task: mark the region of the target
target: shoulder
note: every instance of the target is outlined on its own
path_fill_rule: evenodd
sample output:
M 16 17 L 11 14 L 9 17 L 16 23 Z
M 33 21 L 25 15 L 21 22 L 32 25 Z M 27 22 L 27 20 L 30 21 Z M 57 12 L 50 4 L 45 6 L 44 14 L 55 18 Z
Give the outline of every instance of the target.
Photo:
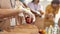
M 40 8 L 44 7 L 39 3 L 38 6 Z
M 41 7 L 43 6 L 39 3 L 38 6 Z
M 30 2 L 27 4 L 30 5 L 34 3 Z
M 51 3 L 50 5 L 47 5 L 46 8 L 50 8 L 51 7 Z
M 51 9 L 51 4 L 49 5 L 48 6 L 47 4 L 46 9 Z

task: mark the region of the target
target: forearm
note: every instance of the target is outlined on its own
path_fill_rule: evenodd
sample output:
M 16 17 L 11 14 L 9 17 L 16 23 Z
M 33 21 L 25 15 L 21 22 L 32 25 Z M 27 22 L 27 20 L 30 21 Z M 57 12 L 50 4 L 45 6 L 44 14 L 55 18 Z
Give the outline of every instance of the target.
M 32 9 L 32 12 L 35 14 L 40 15 L 40 12 L 38 11 L 36 11 Z
M 18 10 L 14 9 L 0 9 L 0 17 L 6 16 L 13 15 L 20 13 L 21 11 L 17 9 Z
M 0 9 L 0 14 L 5 15 L 9 14 L 18 13 L 21 11 L 17 9 L 18 10 L 12 9 Z
M 30 10 L 34 13 L 36 13 L 36 11 L 32 9 Z

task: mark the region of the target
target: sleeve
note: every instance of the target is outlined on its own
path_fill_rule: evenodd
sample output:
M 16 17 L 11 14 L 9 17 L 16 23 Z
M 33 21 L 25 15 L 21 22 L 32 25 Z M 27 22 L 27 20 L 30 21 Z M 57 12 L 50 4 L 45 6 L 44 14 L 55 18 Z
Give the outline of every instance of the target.
M 38 7 L 38 11 L 41 11 L 42 14 L 46 14 L 45 13 L 44 9 L 42 5 L 39 5 Z
M 26 4 L 29 6 L 27 7 L 30 7 L 30 3 Z
M 28 3 L 28 7 L 34 12 L 36 13 L 39 12 L 35 10 L 33 5 L 31 4 L 33 3 Z
M 38 9 L 39 10 L 43 10 L 43 6 L 39 4 Z
M 34 7 L 32 4 L 33 3 L 28 3 L 28 7 L 35 12 Z

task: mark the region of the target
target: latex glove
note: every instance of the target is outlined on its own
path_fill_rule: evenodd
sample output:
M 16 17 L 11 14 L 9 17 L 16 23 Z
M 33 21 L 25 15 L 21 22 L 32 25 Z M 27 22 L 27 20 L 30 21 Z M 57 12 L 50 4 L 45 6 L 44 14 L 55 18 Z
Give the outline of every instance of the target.
M 29 8 L 24 8 L 21 6 L 19 6 L 19 9 L 23 10 L 23 12 L 28 14 L 28 16 L 29 14 L 31 18 L 32 16 L 33 20 L 34 23 L 35 19 L 35 15 L 31 12 Z

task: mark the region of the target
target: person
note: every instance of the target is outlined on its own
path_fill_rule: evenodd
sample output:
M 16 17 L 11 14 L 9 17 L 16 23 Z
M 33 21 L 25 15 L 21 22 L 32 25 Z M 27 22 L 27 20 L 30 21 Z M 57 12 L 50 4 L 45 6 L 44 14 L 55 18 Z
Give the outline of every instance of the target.
M 60 15 L 60 3 L 59 3 L 59 10 L 58 13 L 56 14 L 54 21 L 55 23 L 57 23 L 60 28 L 60 16 L 59 16 Z M 60 1 L 59 1 L 60 2 Z
M 30 15 L 28 16 L 34 19 L 33 22 L 35 21 L 35 17 L 33 13 L 31 12 L 29 8 L 26 8 L 26 7 L 21 1 L 17 0 L 16 3 L 16 10 L 17 8 L 20 9 L 24 10 L 24 12 L 23 13 L 20 13 L 19 16 L 22 17 L 22 23 L 26 22 L 25 21 L 25 17 L 26 15 L 24 17 L 24 13 L 25 12 L 25 14 Z
M 0 18 L 4 18 L 6 16 L 12 15 L 13 13 L 13 16 L 15 12 L 15 14 L 21 12 L 21 10 L 19 9 L 12 9 L 11 4 L 9 1 L 11 0 L 3 1 L 5 0 L 0 0 Z M 13 2 L 14 2 L 14 1 L 13 0 Z M 8 2 L 9 2 L 9 3 L 8 4 Z M 5 6 L 5 4 L 6 4 L 6 5 Z M 8 11 L 9 11 L 9 12 L 8 13 Z M 5 16 L 4 17 L 4 15 L 5 15 Z
M 28 3 L 28 6 L 32 11 L 34 13 L 41 17 L 42 16 L 44 12 L 43 11 L 43 7 L 39 4 L 39 0 L 32 0 L 32 2 Z
M 0 29 L 2 29 L 5 28 L 6 31 L 6 28 L 10 29 L 10 26 L 15 26 L 14 22 L 13 24 L 12 23 L 10 23 L 10 18 L 13 16 L 14 16 L 18 14 L 21 13 L 22 10 L 19 9 L 14 9 L 15 6 L 15 0 L 0 0 L 0 23 L 1 25 L 0 25 L 1 27 L 0 27 Z M 6 26 L 5 27 L 3 27 L 5 24 L 1 24 L 5 20 L 6 21 Z M 3 25 L 2 27 L 1 25 Z M 13 2 L 13 3 L 12 3 Z M 5 22 L 4 23 L 5 23 Z M 12 25 L 11 25 L 12 24 Z
M 45 19 L 46 22 L 48 22 L 44 24 L 49 26 L 51 25 L 54 25 L 53 20 L 54 19 L 56 14 L 58 13 L 59 7 L 59 0 L 53 0 L 50 5 L 49 4 L 46 8 Z M 49 22 L 51 23 L 48 23 Z
M 7 26 L 5 28 L 9 28 L 10 29 L 10 27 L 13 28 L 15 27 L 16 23 L 15 23 L 16 20 L 15 20 L 15 15 L 20 14 L 21 12 L 25 11 L 25 13 L 28 13 L 31 16 L 35 18 L 34 15 L 30 12 L 31 11 L 23 8 L 22 6 L 18 9 L 15 8 L 16 5 L 15 5 L 16 2 L 15 2 L 15 0 L 7 0 L 5 1 L 5 0 L 0 0 L 0 19 L 4 19 L 1 21 L 8 19 L 8 21 L 7 21 Z M 8 21 L 9 21 L 10 24 L 8 24 Z M 6 5 L 5 4 L 6 4 Z M 29 12 L 28 11 L 29 11 Z M 30 14 L 31 14 L 31 15 Z M 2 24 L 3 25 L 3 24 Z M 9 25 L 9 26 L 8 26 Z M 2 27 L 3 27 L 3 26 Z
M 23 12 L 21 13 L 19 13 L 17 17 L 16 15 L 17 19 L 16 17 L 17 23 L 16 22 L 17 26 L 19 24 L 25 23 L 25 20 Z M 19 6 L 26 7 L 22 4 L 23 3 L 18 0 L 16 0 L 16 4 L 15 9 L 19 9 L 21 7 Z
M 43 25 L 42 21 L 44 17 L 44 13 L 45 13 L 43 9 L 43 6 L 41 5 L 39 0 L 32 0 L 32 1 L 27 4 L 27 5 L 30 9 L 33 14 L 35 15 L 36 19 L 36 20 L 33 24 L 37 26 L 39 30 L 44 28 L 41 26 L 43 26 L 42 23 Z M 41 21 L 41 25 L 40 23 Z
M 49 13 L 49 14 L 52 13 L 53 14 L 57 14 L 59 9 L 59 1 L 55 0 L 51 2 L 51 4 L 46 7 L 46 14 Z

